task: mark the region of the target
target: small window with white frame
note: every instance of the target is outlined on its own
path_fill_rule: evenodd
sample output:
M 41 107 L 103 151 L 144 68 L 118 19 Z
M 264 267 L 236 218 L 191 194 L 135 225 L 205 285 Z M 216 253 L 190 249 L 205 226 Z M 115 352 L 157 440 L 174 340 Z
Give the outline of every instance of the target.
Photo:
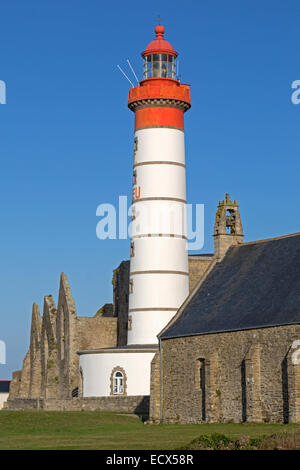
M 124 377 L 122 372 L 121 371 L 117 371 L 114 373 L 113 380 L 113 394 L 120 395 L 124 393 Z
M 127 378 L 125 370 L 121 367 L 119 366 L 115 366 L 111 372 L 110 379 L 110 395 L 127 395 Z
M 129 282 L 129 294 L 132 294 L 133 292 L 133 282 L 132 278 Z

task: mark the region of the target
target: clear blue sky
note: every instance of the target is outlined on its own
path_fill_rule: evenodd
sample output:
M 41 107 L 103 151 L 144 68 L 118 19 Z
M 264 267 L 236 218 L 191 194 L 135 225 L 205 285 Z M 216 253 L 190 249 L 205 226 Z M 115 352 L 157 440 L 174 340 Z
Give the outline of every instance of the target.
M 154 37 L 153 29 L 159 13 L 166 30 L 166 37 L 179 52 L 182 81 L 191 84 L 192 107 L 186 116 L 186 145 L 188 202 L 205 203 L 205 245 L 202 252 L 212 252 L 212 234 L 216 204 L 228 191 L 239 203 L 247 241 L 299 231 L 300 107 L 291 103 L 291 82 L 300 78 L 299 61 L 300 1 L 240 0 L 142 2 L 138 1 L 56 0 L 44 2 L 37 0 L 11 0 L 1 4 L 0 53 L 0 79 L 7 83 L 7 105 L 0 105 L 0 221 L 0 339 L 7 342 L 7 366 L 0 365 L 0 379 L 9 378 L 12 370 L 18 369 L 28 347 L 32 302 L 37 301 L 42 309 L 43 296 L 52 293 L 56 301 L 61 270 L 68 274 L 79 315 L 93 315 L 102 304 L 112 300 L 112 269 L 129 256 L 129 241 L 99 241 L 96 237 L 96 207 L 103 202 L 116 203 L 119 195 L 130 195 L 132 174 L 133 114 L 127 108 L 128 84 L 116 67 L 129 57 L 140 78 L 142 71 L 141 52 Z

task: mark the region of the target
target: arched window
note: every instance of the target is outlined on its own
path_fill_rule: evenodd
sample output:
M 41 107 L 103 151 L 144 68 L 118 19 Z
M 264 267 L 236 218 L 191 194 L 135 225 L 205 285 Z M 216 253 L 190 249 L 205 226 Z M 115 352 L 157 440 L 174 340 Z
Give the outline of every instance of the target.
M 123 374 L 119 371 L 118 371 L 114 373 L 113 384 L 113 393 L 116 394 L 123 394 L 124 392 L 124 379 Z
M 110 380 L 111 384 L 111 395 L 126 395 L 127 383 L 127 378 L 125 372 L 125 370 L 119 366 L 116 366 L 112 371 Z
M 236 214 L 234 210 L 230 209 L 229 208 L 226 212 L 226 233 L 229 234 L 235 234 L 236 230 Z

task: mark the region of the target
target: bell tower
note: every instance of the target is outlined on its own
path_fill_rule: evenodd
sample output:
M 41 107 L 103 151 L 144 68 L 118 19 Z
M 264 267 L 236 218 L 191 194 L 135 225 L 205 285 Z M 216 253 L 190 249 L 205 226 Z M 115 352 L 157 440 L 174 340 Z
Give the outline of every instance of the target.
M 215 255 L 217 259 L 221 260 L 230 246 L 243 243 L 243 231 L 239 209 L 237 201 L 232 202 L 230 198 L 230 194 L 226 193 L 225 200 L 219 202 L 218 208 L 217 210 L 214 228 L 214 245 Z

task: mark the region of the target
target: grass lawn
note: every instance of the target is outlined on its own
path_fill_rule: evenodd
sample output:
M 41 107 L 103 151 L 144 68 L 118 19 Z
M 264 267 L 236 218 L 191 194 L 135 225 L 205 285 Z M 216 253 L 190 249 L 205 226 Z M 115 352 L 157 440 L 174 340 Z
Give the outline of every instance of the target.
M 85 411 L 80 412 L 12 411 L 2 410 L 0 414 L 0 449 L 105 449 L 112 450 L 140 449 L 164 450 L 174 449 L 184 446 L 202 434 L 222 433 L 234 438 L 243 435 L 254 437 L 281 432 L 287 432 L 300 431 L 300 425 L 260 424 L 210 424 L 188 425 L 177 424 L 169 425 L 144 425 L 138 418 L 109 412 Z

